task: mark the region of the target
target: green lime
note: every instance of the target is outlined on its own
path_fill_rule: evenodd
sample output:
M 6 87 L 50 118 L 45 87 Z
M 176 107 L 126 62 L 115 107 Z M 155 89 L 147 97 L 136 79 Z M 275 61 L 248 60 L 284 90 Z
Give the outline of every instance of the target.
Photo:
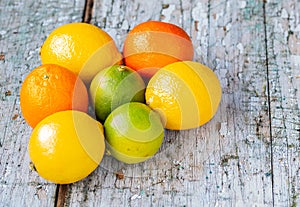
M 131 164 L 145 161 L 151 157 L 157 152 L 161 145 L 164 137 L 164 128 L 160 118 L 160 115 L 145 104 L 136 102 L 131 102 L 123 105 L 114 110 L 107 118 L 104 124 L 105 132 L 105 139 L 106 137 L 108 151 L 117 159 L 123 162 Z
M 132 102 L 144 102 L 145 83 L 138 73 L 128 67 L 119 65 L 114 65 L 103 70 L 98 73 L 94 78 L 91 83 L 90 88 L 90 92 L 92 103 L 94 107 L 97 118 L 102 122 L 104 122 L 108 115 L 116 108 L 121 105 L 125 103 Z

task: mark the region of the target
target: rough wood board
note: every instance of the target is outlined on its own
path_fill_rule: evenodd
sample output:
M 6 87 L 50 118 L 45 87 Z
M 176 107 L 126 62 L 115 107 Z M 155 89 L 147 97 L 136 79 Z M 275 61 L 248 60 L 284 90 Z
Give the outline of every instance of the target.
M 269 0 L 266 5 L 266 24 L 268 51 L 268 59 L 270 86 L 271 108 L 273 147 L 273 166 L 274 188 L 274 206 L 300 206 L 300 109 L 300 19 L 299 15 L 300 7 L 299 1 L 291 1 Z
M 91 22 L 101 27 L 114 37 L 120 49 L 127 32 L 137 24 L 150 19 L 172 22 L 184 28 L 192 37 L 196 53 L 195 60 L 203 62 L 215 70 L 221 81 L 223 88 L 223 99 L 219 110 L 215 118 L 209 123 L 201 128 L 179 132 L 168 131 L 165 142 L 160 152 L 152 159 L 144 163 L 136 165 L 127 165 L 119 163 L 110 157 L 106 156 L 101 165 L 91 176 L 83 181 L 69 186 L 65 206 L 107 206 L 251 206 L 272 206 L 272 174 L 268 108 L 266 57 L 263 1 L 209 1 L 205 0 L 197 1 L 116 1 L 106 0 L 95 2 L 94 15 Z M 118 173 L 125 174 L 123 179 L 116 178 Z
M 0 190 L 0 206 L 54 206 L 55 198 L 56 185 L 50 184 L 42 179 L 34 172 L 29 169 L 29 159 L 27 151 L 27 145 L 31 130 L 27 125 L 21 116 L 19 104 L 19 92 L 22 81 L 25 77 L 32 69 L 40 64 L 39 53 L 39 49 L 47 35 L 57 26 L 68 22 L 77 21 L 81 21 L 84 5 L 84 1 L 80 0 L 76 1 L 36 1 L 8 0 L 6 1 L 0 1 L 0 52 L 1 56 L 0 63 L 0 104 L 1 108 L 0 113 Z
M 266 90 L 267 80 L 266 75 L 267 71 L 265 67 L 266 60 L 265 53 L 265 43 L 263 11 L 263 2 L 258 0 L 256 1 L 240 1 L 210 1 L 210 33 L 208 57 L 209 63 L 220 75 L 223 88 L 223 98 L 225 101 L 225 105 L 221 106 L 220 115 L 221 128 L 220 147 L 219 154 L 221 161 L 216 168 L 218 173 L 215 177 L 215 182 L 220 184 L 221 188 L 217 195 L 217 204 L 224 206 L 267 206 L 272 204 L 272 180 L 270 175 L 271 165 L 268 106 Z
M 138 23 L 151 19 L 172 22 L 184 28 L 192 37 L 196 53 L 195 60 L 202 62 L 214 69 L 221 81 L 223 88 L 223 99 L 216 117 L 208 124 L 198 129 L 180 132 L 168 131 L 164 145 L 156 156 L 145 163 L 134 165 L 121 164 L 110 157 L 106 156 L 101 165 L 93 174 L 84 180 L 62 188 L 61 198 L 66 193 L 66 200 L 61 199 L 65 206 L 256 206 L 299 206 L 300 178 L 300 140 L 300 112 L 300 70 L 300 42 L 299 5 L 297 0 L 284 2 L 279 0 L 262 1 L 258 0 L 207 0 L 173 1 L 169 0 L 149 1 L 138 0 L 132 1 L 104 0 L 95 2 L 92 23 L 98 25 L 112 35 L 120 49 L 127 32 Z M 38 52 L 42 42 L 52 29 L 63 23 L 81 20 L 84 1 L 44 1 L 0 1 L 0 83 L 1 87 L 0 134 L 0 173 L 0 206 L 54 206 L 56 186 L 46 182 L 28 169 L 27 140 L 31 131 L 22 118 L 20 114 L 18 93 L 23 79 L 30 70 L 39 64 Z M 268 79 L 270 88 L 268 92 Z

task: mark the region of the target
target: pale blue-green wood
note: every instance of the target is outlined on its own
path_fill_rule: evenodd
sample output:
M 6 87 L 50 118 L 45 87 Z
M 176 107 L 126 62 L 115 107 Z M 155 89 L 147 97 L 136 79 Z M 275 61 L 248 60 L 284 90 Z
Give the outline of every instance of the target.
M 1 56 L 0 65 L 0 108 L 0 194 L 0 206 L 54 206 L 56 185 L 48 183 L 39 177 L 36 172 L 31 171 L 29 167 L 30 160 L 27 151 L 27 146 L 31 129 L 25 122 L 21 115 L 20 107 L 19 92 L 22 82 L 25 77 L 32 69 L 41 64 L 39 57 L 39 50 L 46 37 L 55 27 L 68 22 L 81 21 L 84 4 L 84 0 L 68 1 L 58 1 L 4 0 L 0 2 L 0 52 Z
M 298 206 L 300 202 L 299 194 L 300 190 L 300 140 L 300 114 L 299 110 L 300 102 L 300 3 L 296 0 L 291 1 L 269 0 L 265 2 L 260 0 L 197 0 L 168 0 L 150 1 L 138 0 L 95 0 L 92 22 L 106 31 L 112 36 L 121 51 L 127 32 L 138 23 L 152 19 L 174 23 L 185 29 L 191 37 L 195 47 L 195 59 L 211 67 L 220 78 L 223 89 L 223 98 L 218 112 L 212 121 L 199 128 L 180 132 L 174 131 L 167 131 L 164 144 L 158 154 L 144 163 L 133 165 L 123 164 L 106 155 L 98 169 L 85 179 L 67 187 L 65 206 L 273 206 Z M 81 20 L 84 0 L 68 2 L 46 1 L 0 1 L 0 83 L 1 87 L 0 134 L 0 174 L 0 206 L 54 206 L 56 186 L 39 178 L 36 173 L 29 170 L 29 158 L 27 152 L 27 143 L 31 130 L 22 119 L 19 104 L 19 91 L 21 82 L 29 71 L 40 64 L 38 55 L 41 44 L 52 29 L 64 23 Z M 124 174 L 124 179 L 118 179 L 115 174 Z
M 132 1 L 106 1 L 96 1 L 94 12 L 93 23 L 101 27 L 113 36 L 121 50 L 127 32 L 137 24 L 151 19 L 171 22 L 184 28 L 192 38 L 195 48 L 195 60 L 202 62 L 212 68 L 220 78 L 223 89 L 223 96 L 219 111 L 211 122 L 197 129 L 179 132 L 173 131 L 167 131 L 166 140 L 161 150 L 153 159 L 138 165 L 128 165 L 122 164 L 107 156 L 92 177 L 82 182 L 71 186 L 67 199 L 68 204 L 76 206 L 83 205 L 105 206 L 109 204 L 113 206 L 272 206 L 273 198 L 272 186 L 270 132 L 269 128 L 270 122 L 268 112 L 266 53 L 264 25 L 264 10 L 262 1 L 241 1 L 237 0 L 225 1 L 212 0 L 190 1 L 144 1 L 140 0 Z M 122 171 L 125 175 L 124 179 L 118 180 L 115 175 L 118 171 Z
M 289 1 L 271 0 L 266 5 L 266 29 L 267 33 L 269 76 L 270 83 L 271 113 L 272 121 L 273 155 L 274 198 L 274 206 L 300 206 L 300 108 L 300 19 L 299 15 L 300 7 L 299 1 Z

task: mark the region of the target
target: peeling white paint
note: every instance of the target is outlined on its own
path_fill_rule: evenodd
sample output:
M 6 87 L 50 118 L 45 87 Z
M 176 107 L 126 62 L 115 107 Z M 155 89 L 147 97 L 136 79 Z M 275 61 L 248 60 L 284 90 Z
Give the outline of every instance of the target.
M 231 22 L 230 24 L 229 22 L 226 26 L 226 31 L 230 31 L 232 26 Z
M 198 2 L 195 8 L 193 8 L 192 12 L 192 16 L 194 20 L 200 21 L 205 23 L 207 21 L 202 21 L 207 19 L 207 14 L 206 9 L 202 3 L 200 2 Z
M 131 200 L 140 199 L 141 197 L 142 196 L 138 194 L 134 194 L 130 199 Z
M 299 24 L 295 27 L 294 31 L 296 32 L 300 32 L 300 24 Z
M 221 137 L 225 137 L 228 133 L 228 131 L 227 122 L 222 122 L 220 128 L 219 133 Z
M 129 28 L 129 24 L 127 20 L 124 20 L 122 24 L 121 29 L 127 30 Z
M 292 65 L 296 66 L 300 66 L 300 55 L 291 55 L 291 57 L 290 57 Z
M 239 50 L 242 55 L 244 51 L 243 43 L 242 45 L 242 43 L 238 43 L 237 46 L 237 47 Z
M 247 4 L 247 2 L 245 1 L 239 1 L 239 7 L 241 8 L 245 8 Z
M 2 30 L 0 31 L 0 35 L 5 35 L 7 32 L 8 31 Z
M 162 13 L 163 14 L 165 18 L 163 20 L 167 22 L 169 22 L 171 19 L 173 11 L 174 13 L 175 8 L 176 8 L 174 4 L 170 4 L 169 7 L 163 10 Z
M 186 205 L 195 206 L 203 204 L 214 206 L 229 206 L 233 204 L 241 207 L 244 203 L 254 206 L 271 205 L 273 197 L 278 204 L 288 205 L 293 191 L 292 187 L 297 186 L 297 170 L 299 166 L 299 146 L 297 129 L 299 121 L 296 111 L 293 107 L 296 94 L 300 105 L 300 93 L 290 89 L 299 89 L 300 81 L 298 69 L 300 64 L 300 53 L 293 52 L 287 45 L 287 35 L 289 34 L 291 44 L 297 47 L 298 33 L 291 34 L 289 30 L 300 32 L 299 19 L 299 6 L 290 1 L 268 0 L 266 4 L 266 14 L 268 18 L 267 32 L 270 49 L 268 49 L 271 66 L 270 71 L 270 89 L 272 97 L 271 115 L 275 118 L 272 123 L 274 134 L 274 148 L 273 152 L 274 164 L 274 194 L 272 194 L 272 185 L 269 173 L 270 165 L 270 147 L 265 141 L 268 137 L 268 113 L 265 109 L 267 97 L 266 89 L 262 89 L 266 83 L 264 37 L 262 24 L 262 1 L 221 1 L 217 0 L 181 1 L 184 7 L 170 0 L 162 0 L 157 2 L 140 0 L 128 1 L 115 0 L 113 4 L 109 1 L 95 1 L 95 8 L 92 23 L 105 18 L 105 29 L 116 40 L 119 47 L 123 44 L 124 30 L 149 19 L 158 19 L 164 14 L 164 21 L 170 20 L 178 24 L 182 21 L 185 27 L 191 34 L 196 50 L 196 59 L 202 58 L 213 67 L 220 78 L 223 90 L 223 99 L 216 117 L 208 124 L 196 130 L 174 132 L 170 131 L 166 132 L 168 138 L 172 136 L 165 150 L 157 154 L 152 160 L 136 165 L 122 165 L 106 155 L 102 162 L 102 168 L 98 168 L 88 179 L 72 185 L 68 192 L 68 205 L 118 206 L 143 206 L 147 205 L 164 206 L 171 206 L 170 202 L 182 206 Z M 3 50 L 8 51 L 10 55 L 18 54 L 13 61 L 0 62 L 8 66 L 4 76 L 9 81 L 19 78 L 23 73 L 14 73 L 9 69 L 24 62 L 21 54 L 28 54 L 24 48 L 26 47 L 33 51 L 43 43 L 39 37 L 43 36 L 58 24 L 78 20 L 82 13 L 77 11 L 79 18 L 69 13 L 77 4 L 65 9 L 52 6 L 56 1 L 49 4 L 49 12 L 40 12 L 29 19 L 36 19 L 31 31 L 24 30 L 19 36 L 12 33 L 29 18 L 24 11 L 3 18 L 4 25 L 8 22 L 14 24 L 11 30 L 0 31 L 5 34 Z M 25 202 L 34 206 L 43 206 L 52 205 L 56 186 L 51 184 L 46 184 L 37 177 L 36 173 L 16 167 L 17 162 L 29 162 L 28 156 L 24 158 L 25 149 L 21 147 L 21 151 L 13 155 L 4 153 L 4 162 L 8 160 L 8 172 L 2 173 L 3 185 L 2 201 L 9 200 L 15 204 Z M 4 149 L 8 149 L 26 145 L 23 138 L 29 136 L 29 127 L 25 128 L 14 120 L 0 126 L 8 126 Z M 239 154 L 239 167 L 232 161 L 226 167 L 217 165 L 224 155 L 234 155 Z M 119 169 L 124 166 L 126 176 L 121 180 L 116 180 L 113 168 Z M 9 115 L 5 109 L 15 105 L 10 101 L 4 101 L 3 114 Z M 47 194 L 43 191 L 36 191 L 35 182 L 42 183 Z M 30 67 L 38 64 L 38 59 L 30 58 L 27 62 Z M 289 143 L 295 143 L 295 147 L 286 149 L 285 141 L 288 136 Z M 153 8 L 158 5 L 169 4 L 168 8 L 162 10 Z M 40 3 L 34 3 L 32 11 L 41 10 Z M 3 86 L 10 89 L 21 86 L 17 83 Z M 13 37 L 17 39 L 18 53 L 14 44 Z M 50 22 L 44 15 L 52 14 Z M 47 27 L 36 24 L 41 22 L 47 23 Z M 21 14 L 18 24 L 13 21 Z M 145 195 L 137 189 L 148 190 Z M 210 27 L 208 28 L 208 16 L 210 16 Z M 281 101 L 281 97 L 292 100 Z M 286 77 L 294 77 L 288 82 Z M 210 4 L 210 11 L 208 15 L 208 4 Z M 37 202 L 37 197 L 44 201 Z M 197 31 L 194 29 L 197 20 Z M 295 56 L 290 56 L 289 50 Z M 25 189 L 26 197 L 22 195 Z M 89 199 L 83 201 L 84 196 Z M 283 125 L 288 127 L 282 130 Z M 177 167 L 183 165 L 184 169 Z M 286 19 L 287 14 L 291 19 Z M 296 183 L 291 183 L 295 178 Z M 89 190 L 84 189 L 88 185 Z M 120 26 L 121 21 L 125 20 Z
M 282 9 L 281 13 L 281 17 L 284 18 L 288 18 L 288 11 L 287 13 L 286 9 Z

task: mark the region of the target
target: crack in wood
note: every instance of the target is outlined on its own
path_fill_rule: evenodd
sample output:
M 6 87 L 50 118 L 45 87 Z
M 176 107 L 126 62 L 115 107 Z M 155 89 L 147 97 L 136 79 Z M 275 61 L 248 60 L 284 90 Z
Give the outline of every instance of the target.
M 296 3 L 275 1 L 256 0 L 252 1 L 226 0 L 221 1 L 215 0 L 190 1 L 177 0 L 169 6 L 168 13 L 173 22 L 177 23 L 181 20 L 186 29 L 193 28 L 190 33 L 197 48 L 197 59 L 209 64 L 220 76 L 224 87 L 223 106 L 217 115 L 224 127 L 219 124 L 215 126 L 222 139 L 218 140 L 213 152 L 205 162 L 198 156 L 210 151 L 210 148 L 200 148 L 210 137 L 219 136 L 214 134 L 213 122 L 196 131 L 191 131 L 180 135 L 169 133 L 163 150 L 175 149 L 159 157 L 166 158 L 166 162 L 154 162 L 145 168 L 130 168 L 123 179 L 118 181 L 117 189 L 113 188 L 113 170 L 104 166 L 100 167 L 101 179 L 94 181 L 87 180 L 69 186 L 62 197 L 60 187 L 50 183 L 28 182 L 27 177 L 35 179 L 35 173 L 31 173 L 22 163 L 24 159 L 24 140 L 19 139 L 30 131 L 18 117 L 13 123 L 11 119 L 17 109 L 11 110 L 11 105 L 14 100 L 14 90 L 11 97 L 4 97 L 10 93 L 4 93 L 8 82 L 13 84 L 13 89 L 36 62 L 32 60 L 20 67 L 23 57 L 18 54 L 27 54 L 24 45 L 30 49 L 37 48 L 41 40 L 33 41 L 34 45 L 29 43 L 33 38 L 26 27 L 19 27 L 14 26 L 26 21 L 33 25 L 29 29 L 34 33 L 39 35 L 49 30 L 38 26 L 54 27 L 58 22 L 83 21 L 88 10 L 82 11 L 87 0 L 80 0 L 80 3 L 63 3 L 63 7 L 52 8 L 57 2 L 50 2 L 46 9 L 50 8 L 49 13 L 45 11 L 39 2 L 28 4 L 26 0 L 22 5 L 10 5 L 9 9 L 15 14 L 8 22 L 3 14 L 4 23 L 11 24 L 7 30 L 0 31 L 0 35 L 5 41 L 3 52 L 15 57 L 11 62 L 0 54 L 0 64 L 5 64 L 8 70 L 4 72 L 3 80 L 0 84 L 3 88 L 1 97 L 5 107 L 2 125 L 0 144 L 3 158 L 0 162 L 3 172 L 0 184 L 3 190 L 1 204 L 43 206 L 50 203 L 55 206 L 92 205 L 104 205 L 124 206 L 131 197 L 133 206 L 146 203 L 159 206 L 177 202 L 182 206 L 186 204 L 195 205 L 206 201 L 223 206 L 238 202 L 245 202 L 256 205 L 280 206 L 299 206 L 299 149 L 300 137 L 299 110 L 296 91 L 300 78 L 295 63 L 299 53 L 296 47 L 298 40 L 296 28 L 299 24 Z M 108 0 L 101 3 L 94 1 L 94 9 L 87 21 L 101 26 L 119 38 L 134 25 L 151 17 L 158 20 L 159 12 L 143 4 L 143 0 L 126 1 L 126 9 L 131 13 L 123 12 L 124 7 L 119 7 L 119 1 Z M 167 146 L 176 146 L 180 143 L 187 144 L 192 142 L 194 151 L 183 160 L 185 170 L 180 170 L 182 166 L 176 162 L 172 168 L 165 164 L 171 161 L 172 153 L 180 153 L 183 149 L 169 148 Z M 37 9 L 36 15 L 28 17 L 17 11 L 30 8 Z M 120 29 L 120 21 L 125 18 L 129 25 Z M 139 178 L 126 175 L 139 175 L 139 172 L 150 178 Z M 17 54 L 15 48 L 16 42 L 22 46 Z M 270 146 L 269 130 L 272 131 L 272 145 Z M 25 35 L 16 39 L 13 38 L 16 33 Z M 43 13 L 48 16 L 55 13 L 51 19 L 44 18 Z M 266 5 L 263 13 L 262 8 L 263 1 Z M 162 7 L 167 7 L 165 1 L 157 1 L 165 3 Z M 244 53 L 239 53 L 241 45 Z M 180 142 L 188 137 L 189 141 Z M 264 55 L 267 49 L 267 61 Z M 156 169 L 157 165 L 164 169 Z M 22 14 L 19 21 L 18 13 Z M 264 76 L 268 73 L 268 79 Z
M 270 78 L 269 73 L 270 75 L 269 68 L 269 64 L 268 45 L 267 27 L 266 6 L 267 2 L 265 0 L 263 3 L 263 13 L 264 31 L 265 41 L 264 39 L 265 45 L 265 53 L 266 61 L 265 63 L 267 75 L 266 73 L 267 85 L 266 84 L 267 91 L 267 97 L 268 107 L 269 125 L 270 145 L 270 154 L 271 160 L 270 158 L 271 166 L 271 172 L 275 171 L 274 170 L 273 162 L 274 164 L 273 155 L 273 143 L 272 124 L 271 105 L 270 83 Z M 272 189 L 272 201 L 274 207 L 275 198 L 274 195 L 274 179 L 273 172 L 271 177 Z
M 63 207 L 65 203 L 66 197 L 68 191 L 69 185 L 64 185 L 58 184 L 60 185 L 57 185 L 56 193 L 55 194 L 55 198 L 54 207 Z
M 86 0 L 85 2 L 85 6 L 83 12 L 82 22 L 89 23 L 91 22 L 93 12 L 94 0 Z
M 69 185 L 62 185 L 58 184 L 56 190 L 55 196 L 54 207 L 62 207 L 65 205 L 66 197 L 68 191 Z M 90 23 L 92 19 L 93 9 L 94 4 L 94 0 L 85 0 L 85 5 L 83 11 L 82 22 L 86 23 Z

